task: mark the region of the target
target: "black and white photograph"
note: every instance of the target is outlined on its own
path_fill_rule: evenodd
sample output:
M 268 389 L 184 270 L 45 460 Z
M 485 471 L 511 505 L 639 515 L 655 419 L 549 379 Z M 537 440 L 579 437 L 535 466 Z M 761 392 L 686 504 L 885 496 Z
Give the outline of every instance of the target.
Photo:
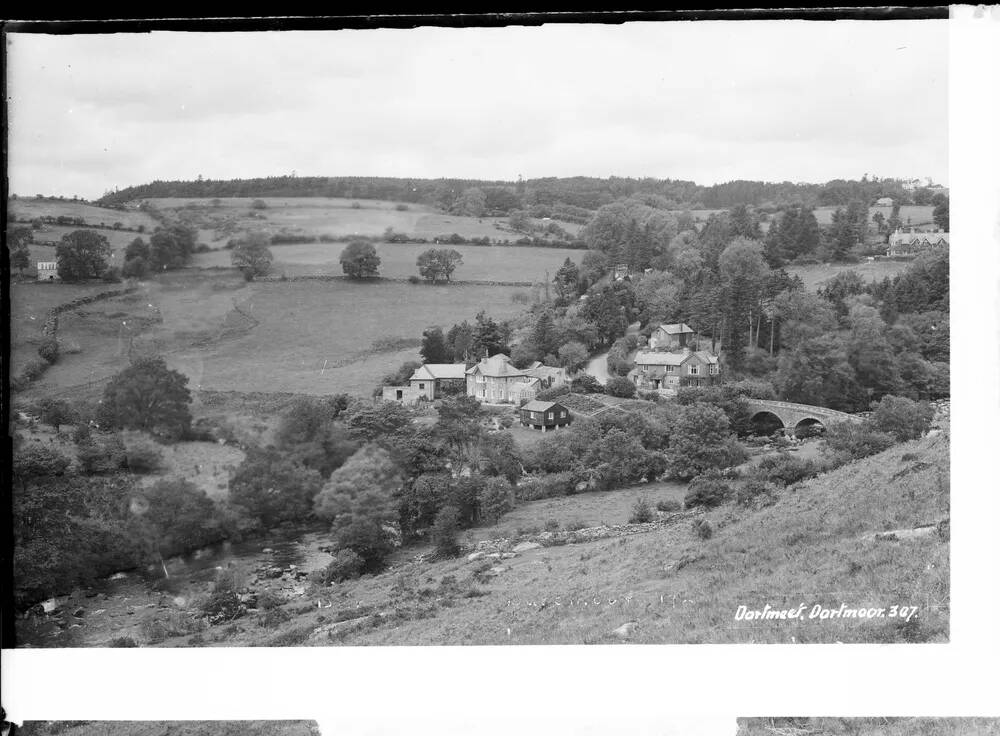
M 517 724 L 517 732 L 527 734 L 555 734 L 559 736 L 595 736 L 609 733 L 624 732 L 649 736 L 997 736 L 1000 732 L 1000 719 L 993 718 L 875 717 L 833 718 L 787 717 L 719 718 L 672 718 L 668 716 L 655 720 L 636 718 L 616 722 L 585 722 L 579 719 L 565 719 L 531 723 L 523 721 Z M 438 733 L 456 736 L 470 732 L 461 726 L 474 726 L 456 721 L 444 721 L 431 730 L 427 722 L 346 724 L 333 719 L 329 722 L 299 721 L 28 721 L 4 733 L 10 736 L 390 736 L 394 734 L 415 734 Z M 504 733 L 493 725 L 480 724 L 488 735 Z M 514 725 L 504 719 L 504 726 Z
M 770 19 L 301 30 L 46 33 L 36 26 L 5 34 L 7 113 L 6 279 L 10 310 L 6 416 L 11 448 L 13 648 L 759 644 L 943 644 L 951 641 L 951 333 L 948 9 L 911 19 Z M 725 731 L 731 736 L 943 736 L 999 733 L 993 722 L 749 719 Z M 21 727 L 20 734 L 229 734 L 227 730 L 101 730 L 82 725 Z M 964 377 L 979 380 L 976 354 L 996 344 L 980 333 Z M 295 724 L 274 734 L 317 733 Z

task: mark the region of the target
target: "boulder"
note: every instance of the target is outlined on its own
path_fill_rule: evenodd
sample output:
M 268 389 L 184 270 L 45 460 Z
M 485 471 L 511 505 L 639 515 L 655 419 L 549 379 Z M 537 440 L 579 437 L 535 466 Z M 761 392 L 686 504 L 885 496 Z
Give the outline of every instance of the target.
M 634 634 L 638 627 L 638 622 L 634 621 L 630 621 L 613 630 L 613 634 L 620 639 L 625 640 L 630 639 Z
M 525 541 L 527 542 L 522 542 L 513 547 L 512 550 L 515 553 L 519 553 L 532 550 L 537 549 L 542 547 L 542 545 L 536 542 Z
M 484 557 L 487 554 L 483 551 L 477 551 L 472 553 L 467 556 L 467 561 L 471 561 L 470 562 L 478 560 Z

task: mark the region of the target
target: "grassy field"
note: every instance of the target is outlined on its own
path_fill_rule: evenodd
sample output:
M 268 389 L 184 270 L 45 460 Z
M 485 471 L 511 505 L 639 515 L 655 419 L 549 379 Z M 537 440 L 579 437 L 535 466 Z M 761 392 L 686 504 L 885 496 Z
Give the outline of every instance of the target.
M 899 214 L 904 226 L 917 226 L 933 224 L 933 206 L 901 205 Z M 832 223 L 833 214 L 838 207 L 826 206 L 814 208 L 814 214 L 819 225 L 827 225 Z M 877 212 L 881 212 L 887 222 L 892 212 L 892 207 L 881 207 L 871 206 L 869 210 L 869 221 Z
M 873 533 L 934 523 L 948 516 L 949 443 L 947 432 L 900 445 L 784 491 L 775 505 L 754 512 L 729 504 L 706 514 L 715 531 L 709 540 L 698 539 L 687 522 L 631 536 L 537 548 L 497 562 L 399 560 L 387 573 L 310 591 L 285 607 L 291 619 L 267 630 L 252 622 L 204 633 L 205 642 L 224 645 L 311 645 L 584 644 L 620 643 L 612 631 L 629 621 L 635 624 L 630 643 L 870 642 L 947 641 L 949 634 L 949 543 L 936 533 L 898 541 L 875 541 Z M 779 608 L 812 608 L 918 606 L 918 614 L 905 624 L 893 618 L 738 622 L 733 618 L 739 605 L 760 609 L 767 604 Z M 610 494 L 584 494 L 558 502 L 550 500 L 527 504 L 500 521 L 501 529 L 527 518 L 538 525 L 551 517 L 564 526 L 581 516 L 605 518 L 627 505 Z M 359 619 L 329 636 L 331 622 Z M 185 638 L 165 640 L 165 646 L 184 645 Z
M 256 200 L 249 198 L 222 198 L 217 200 L 207 199 L 155 198 L 147 201 L 167 215 L 188 218 L 201 229 L 207 243 L 230 238 L 230 233 L 251 230 L 333 236 L 356 235 L 380 236 L 387 228 L 416 237 L 428 238 L 455 233 L 467 238 L 478 237 L 515 240 L 520 236 L 505 229 L 508 217 L 469 217 L 446 214 L 425 205 L 373 200 L 352 200 L 336 198 L 304 197 L 300 198 L 261 198 L 266 205 L 265 209 L 252 209 L 251 204 Z M 574 235 L 581 226 L 571 223 L 558 222 L 560 226 Z
M 789 265 L 784 268 L 789 274 L 799 276 L 803 281 L 808 291 L 814 291 L 824 282 L 832 278 L 842 271 L 854 271 L 867 281 L 880 281 L 887 277 L 892 277 L 901 273 L 910 265 L 910 261 L 877 260 L 879 261 L 864 261 L 854 264 L 829 264 Z
M 383 338 L 418 339 L 425 327 L 472 320 L 482 308 L 498 320 L 513 316 L 524 308 L 511 297 L 528 291 L 515 287 L 431 286 L 402 283 L 300 282 L 245 283 L 236 273 L 185 271 L 142 283 L 137 293 L 91 304 L 60 316 L 59 336 L 64 354 L 29 391 L 30 395 L 63 390 L 113 375 L 128 364 L 130 349 L 133 354 L 157 353 L 190 378 L 190 388 L 249 391 L 284 391 L 315 394 L 349 393 L 369 395 L 381 376 L 396 369 L 403 361 L 419 359 L 417 347 L 379 350 L 372 343 Z M 13 354 L 15 370 L 34 357 L 47 308 L 84 294 L 105 290 L 109 285 L 27 284 L 12 285 Z
M 152 230 L 158 223 L 146 213 L 135 209 L 119 210 L 104 208 L 82 202 L 76 202 L 69 200 L 20 198 L 8 201 L 8 211 L 11 216 L 20 219 L 31 219 L 48 216 L 54 217 L 63 216 L 82 218 L 86 224 L 97 225 L 103 223 L 109 226 L 120 221 L 125 227 L 136 228 L 141 225 L 148 231 Z
M 550 282 L 567 257 L 580 265 L 584 251 L 579 250 L 514 246 L 449 246 L 462 254 L 463 264 L 456 269 L 453 278 L 460 280 L 485 280 L 541 282 L 546 280 L 546 271 Z M 303 244 L 275 245 L 271 248 L 274 258 L 272 273 L 290 275 L 343 275 L 339 257 L 346 243 L 311 243 Z M 391 278 L 405 278 L 419 273 L 415 262 L 419 254 L 434 245 L 378 243 L 375 248 L 381 260 L 380 275 Z M 230 251 L 222 250 L 196 255 L 193 264 L 196 268 L 231 266 Z

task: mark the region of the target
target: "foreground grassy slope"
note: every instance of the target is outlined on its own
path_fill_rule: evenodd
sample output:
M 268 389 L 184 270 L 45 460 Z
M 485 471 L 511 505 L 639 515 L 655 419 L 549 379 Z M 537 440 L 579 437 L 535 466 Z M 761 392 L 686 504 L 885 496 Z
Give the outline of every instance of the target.
M 204 642 L 228 645 L 348 644 L 367 645 L 614 643 L 623 640 L 613 630 L 633 621 L 625 639 L 634 643 L 947 641 L 948 635 L 948 538 L 935 533 L 898 541 L 876 541 L 874 533 L 936 523 L 948 516 L 949 443 L 946 433 L 907 443 L 786 490 L 775 505 L 754 512 L 728 505 L 707 514 L 716 534 L 706 542 L 695 537 L 689 522 L 632 536 L 533 549 L 510 559 L 404 563 L 384 574 L 312 591 L 286 608 L 292 619 L 272 629 L 263 629 L 250 622 L 205 635 Z M 919 606 L 919 613 L 905 624 L 894 618 L 749 622 L 734 621 L 737 606 L 797 608 L 801 604 L 838 608 L 842 603 L 850 607 Z
M 320 732 L 315 722 L 309 721 L 27 721 L 18 730 L 19 736 L 312 736 L 319 736 Z

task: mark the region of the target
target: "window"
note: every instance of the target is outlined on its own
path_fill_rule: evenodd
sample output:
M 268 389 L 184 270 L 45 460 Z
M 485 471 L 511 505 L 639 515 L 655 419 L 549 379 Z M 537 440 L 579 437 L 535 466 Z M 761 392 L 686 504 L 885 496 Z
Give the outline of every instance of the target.
M 719 371 L 719 367 L 718 364 L 710 364 L 709 367 L 709 374 L 712 375 L 718 375 Z
M 532 412 L 529 412 L 531 420 L 536 418 L 536 414 L 533 410 Z
M 560 418 L 566 418 L 566 411 L 562 410 L 564 411 L 560 411 Z
M 550 421 L 551 420 L 554 418 L 554 412 L 549 412 L 547 417 Z
M 698 375 L 699 371 L 699 366 L 695 365 L 691 365 L 690 367 L 689 365 L 689 375 Z
M 425 384 L 423 383 L 419 383 L 418 386 L 420 390 L 424 390 L 425 388 Z
M 667 365 L 666 367 L 665 365 L 665 372 L 667 373 L 671 373 L 675 372 L 675 366 L 671 365 Z

